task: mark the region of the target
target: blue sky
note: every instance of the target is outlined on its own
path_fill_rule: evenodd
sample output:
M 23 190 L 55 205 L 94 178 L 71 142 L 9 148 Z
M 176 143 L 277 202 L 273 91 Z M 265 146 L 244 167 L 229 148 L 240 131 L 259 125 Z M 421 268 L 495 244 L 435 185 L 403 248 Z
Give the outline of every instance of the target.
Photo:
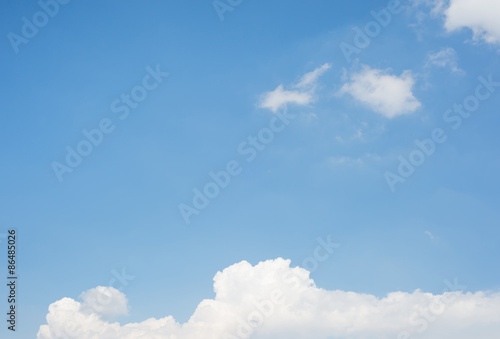
M 214 297 L 212 279 L 217 272 L 243 260 L 255 265 L 268 259 L 289 258 L 292 266 L 301 266 L 317 245 L 317 238 L 330 235 L 340 247 L 310 275 L 318 287 L 328 290 L 354 291 L 382 297 L 393 291 L 441 293 L 447 286 L 442 281 L 456 279 L 470 291 L 499 291 L 497 263 L 499 255 L 498 171 L 500 167 L 498 140 L 500 86 L 456 129 L 442 115 L 474 94 L 481 77 L 500 81 L 498 45 L 500 38 L 499 26 L 481 25 L 484 6 L 477 10 L 477 20 L 454 21 L 454 1 L 434 8 L 440 2 L 403 2 L 388 24 L 348 61 L 339 44 L 355 45 L 356 28 L 374 20 L 369 11 L 381 11 L 388 1 L 244 1 L 219 17 L 211 1 L 86 2 L 74 1 L 59 6 L 59 12 L 26 43 L 13 48 L 8 33 L 22 34 L 23 16 L 31 20 L 40 9 L 36 1 L 2 1 L 0 26 L 4 36 L 1 46 L 2 102 L 1 231 L 14 227 L 18 230 L 19 310 L 18 336 L 34 337 L 46 318 L 48 305 L 67 296 L 76 300 L 82 292 L 98 286 L 108 286 L 115 270 L 135 276 L 122 290 L 131 306 L 129 314 L 118 319 L 122 324 L 171 315 L 180 323 L 187 321 L 202 300 Z M 222 171 L 230 160 L 237 160 L 243 170 L 187 225 L 178 204 L 192 204 L 193 189 L 201 189 L 212 180 L 208 173 Z M 384 176 L 389 171 L 396 174 L 401 156 L 407 159 L 416 148 L 413 140 L 430 138 L 434 129 L 441 128 L 448 138 L 392 192 Z M 114 126 L 71 173 L 65 173 L 61 183 L 53 169 L 54 160 L 64 164 L 67 146 L 74 148 L 85 138 L 81 130 L 96 129 L 104 118 Z M 142 83 L 148 67 L 169 73 L 123 121 L 110 105 Z M 284 111 L 295 117 L 250 163 L 236 148 L 270 124 L 274 116 Z M 304 75 L 325 66 L 310 83 L 300 87 Z M 274 94 L 274 106 L 265 102 Z M 3 327 L 3 335 L 13 335 Z

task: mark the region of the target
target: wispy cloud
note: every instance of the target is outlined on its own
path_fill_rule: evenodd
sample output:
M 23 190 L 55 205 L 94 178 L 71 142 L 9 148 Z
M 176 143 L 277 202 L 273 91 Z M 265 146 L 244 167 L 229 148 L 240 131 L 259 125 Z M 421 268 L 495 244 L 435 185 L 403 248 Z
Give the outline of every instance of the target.
M 465 72 L 458 67 L 457 57 L 457 53 L 452 47 L 448 47 L 442 49 L 437 52 L 429 54 L 427 58 L 426 67 L 434 66 L 444 68 L 449 68 L 452 72 L 457 73 L 463 73 Z
M 312 71 L 303 75 L 301 79 L 294 87 L 298 88 L 307 89 L 315 86 L 320 76 L 321 76 L 332 67 L 331 66 L 330 64 L 326 63 Z
M 261 98 L 259 105 L 259 107 L 269 109 L 274 112 L 281 108 L 285 107 L 289 104 L 302 105 L 307 105 L 313 102 L 318 80 L 320 76 L 324 74 L 327 70 L 331 68 L 331 64 L 325 64 L 312 71 L 303 75 L 297 84 L 292 85 L 293 90 L 286 90 L 282 84 L 272 91 L 264 93 Z

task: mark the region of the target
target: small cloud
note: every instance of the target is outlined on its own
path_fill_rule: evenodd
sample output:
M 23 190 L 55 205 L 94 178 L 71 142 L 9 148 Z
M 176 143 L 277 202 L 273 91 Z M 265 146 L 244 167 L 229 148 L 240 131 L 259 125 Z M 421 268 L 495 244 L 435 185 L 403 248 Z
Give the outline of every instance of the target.
M 259 107 L 269 109 L 274 112 L 290 103 L 300 105 L 307 105 L 312 101 L 312 97 L 311 93 L 295 91 L 284 90 L 282 83 L 273 91 L 269 92 L 264 95 L 261 103 Z
M 358 139 L 363 140 L 363 131 L 360 127 L 359 130 L 358 128 L 352 137 L 352 139 Z
M 316 85 L 319 77 L 325 73 L 331 66 L 330 64 L 324 64 L 313 71 L 305 74 L 302 77 L 298 83 L 292 86 L 295 90 L 285 90 L 283 84 L 281 84 L 274 90 L 263 94 L 258 107 L 269 109 L 274 112 L 281 108 L 285 107 L 289 104 L 302 105 L 307 105 L 313 102 L 316 89 Z
M 313 86 L 317 83 L 318 78 L 324 74 L 325 72 L 331 68 L 331 64 L 326 63 L 325 64 L 308 73 L 302 76 L 301 80 L 293 87 L 300 88 L 307 88 Z
M 353 98 L 367 106 L 374 111 L 388 118 L 393 118 L 401 115 L 413 113 L 422 105 L 412 93 L 412 89 L 415 82 L 410 71 L 404 71 L 400 76 L 389 74 L 388 70 L 374 69 L 364 65 L 361 71 L 352 75 L 349 82 L 345 83 L 340 90 L 339 94 L 350 94 Z
M 425 231 L 424 233 L 432 240 L 436 239 L 435 238 L 433 234 L 429 231 Z
M 364 162 L 361 158 L 343 157 L 330 157 L 328 160 L 329 164 L 333 166 L 343 165 L 350 166 L 361 166 L 365 163 Z
M 449 48 L 444 48 L 439 51 L 435 53 L 430 53 L 427 58 L 426 67 L 434 66 L 444 68 L 449 68 L 452 72 L 457 73 L 465 73 L 458 66 L 457 60 L 457 56 L 456 52 L 453 48 L 447 47 Z

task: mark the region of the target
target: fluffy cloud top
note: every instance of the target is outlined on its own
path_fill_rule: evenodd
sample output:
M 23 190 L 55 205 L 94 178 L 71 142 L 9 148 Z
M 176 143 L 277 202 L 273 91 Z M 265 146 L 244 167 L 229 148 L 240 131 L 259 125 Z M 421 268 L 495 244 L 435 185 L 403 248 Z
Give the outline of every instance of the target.
M 445 20 L 445 28 L 450 32 L 464 28 L 468 28 L 472 30 L 474 40 L 478 41 L 481 40 L 493 44 L 500 44 L 500 22 L 499 18 L 500 8 L 500 1 L 496 0 L 450 0 L 449 6 L 444 10 Z
M 282 83 L 275 90 L 265 93 L 262 97 L 259 106 L 262 108 L 267 108 L 274 112 L 281 108 L 285 107 L 288 104 L 307 105 L 314 101 L 314 95 L 318 79 L 322 75 L 331 67 L 330 64 L 325 64 L 310 72 L 303 75 L 299 82 L 293 86 L 297 90 L 285 90 Z
M 103 318 L 111 318 L 120 315 L 126 315 L 128 312 L 126 295 L 115 289 L 108 287 L 99 286 L 82 293 L 80 296 L 83 302 L 80 310 L 84 313 L 94 313 L 99 315 Z
M 405 71 L 399 76 L 389 74 L 387 70 L 373 69 L 365 65 L 362 70 L 358 73 L 353 74 L 348 82 L 344 84 L 340 91 L 341 94 L 348 93 L 354 98 L 367 106 L 374 111 L 379 113 L 389 118 L 393 118 L 400 115 L 411 113 L 419 108 L 422 104 L 413 96 L 412 89 L 415 82 L 410 71 Z
M 292 268 L 289 260 L 280 259 L 258 263 L 255 267 L 244 261 L 227 268 L 214 276 L 215 299 L 203 300 L 187 323 L 179 324 L 170 316 L 160 319 L 149 319 L 143 322 L 123 325 L 102 320 L 104 309 L 91 313 L 84 311 L 84 304 L 69 298 L 64 298 L 50 305 L 46 325 L 41 326 L 37 338 L 42 339 L 68 338 L 83 339 L 161 339 L 231 339 L 252 337 L 257 339 L 286 338 L 292 339 L 331 338 L 353 339 L 412 338 L 440 339 L 444 338 L 465 339 L 475 338 L 488 339 L 497 339 L 500 332 L 500 293 L 467 293 L 451 291 L 438 295 L 416 291 L 412 293 L 394 292 L 381 299 L 369 294 L 339 291 L 330 291 L 318 288 L 310 278 L 307 270 L 298 267 Z M 83 294 L 85 300 L 104 291 L 92 290 Z M 116 296 L 119 292 L 109 287 L 107 291 Z M 109 305 L 116 311 L 114 302 Z

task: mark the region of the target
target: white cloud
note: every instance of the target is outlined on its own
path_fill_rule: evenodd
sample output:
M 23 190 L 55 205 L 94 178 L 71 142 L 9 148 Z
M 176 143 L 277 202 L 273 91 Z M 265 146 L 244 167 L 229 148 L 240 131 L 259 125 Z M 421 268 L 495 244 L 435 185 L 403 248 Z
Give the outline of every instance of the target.
M 349 82 L 345 83 L 341 89 L 340 94 L 348 93 L 354 98 L 367 106 L 374 111 L 379 113 L 389 118 L 393 118 L 397 116 L 414 112 L 422 105 L 414 96 L 412 92 L 414 81 L 412 74 L 408 71 L 403 72 L 400 76 L 392 75 L 387 71 L 378 69 L 373 69 L 365 65 L 360 72 L 352 75 Z
M 303 105 L 307 105 L 313 102 L 316 89 L 316 85 L 319 77 L 325 73 L 331 66 L 330 64 L 325 64 L 310 72 L 303 75 L 299 82 L 293 86 L 297 90 L 285 90 L 282 83 L 274 90 L 263 94 L 258 107 L 269 109 L 274 112 L 283 107 L 285 107 L 289 104 Z
M 463 72 L 458 66 L 456 51 L 452 48 L 448 47 L 449 48 L 444 48 L 439 51 L 435 53 L 430 53 L 427 58 L 427 67 L 431 66 L 435 66 L 444 68 L 449 67 L 452 72 L 457 73 L 461 73 Z
M 281 83 L 276 89 L 272 91 L 265 94 L 262 99 L 260 106 L 262 108 L 267 108 L 275 112 L 280 108 L 285 106 L 291 103 L 299 105 L 305 105 L 309 104 L 312 100 L 312 93 L 308 92 L 302 92 L 297 90 L 293 91 L 288 90 L 284 90 Z
M 500 1 L 496 0 L 450 0 L 449 5 L 444 11 L 445 19 L 445 28 L 451 32 L 465 28 L 469 28 L 473 33 L 473 39 L 477 41 L 481 40 L 491 44 L 500 44 L 500 22 L 499 18 L 500 10 Z
M 463 339 L 477 338 L 486 339 L 497 339 L 500 332 L 500 294 L 481 292 L 472 293 L 448 292 L 438 295 L 416 291 L 412 293 L 394 292 L 382 298 L 367 294 L 335 290 L 331 291 L 318 288 L 310 278 L 307 270 L 297 267 L 291 269 L 289 260 L 278 259 L 262 262 L 254 266 L 244 261 L 229 267 L 214 276 L 215 299 L 203 300 L 187 323 L 179 324 L 170 316 L 160 319 L 149 319 L 143 322 L 123 325 L 104 321 L 98 313 L 82 313 L 82 304 L 70 298 L 64 298 L 50 305 L 46 325 L 41 326 L 37 338 L 42 339 L 66 338 L 83 339 L 226 339 L 244 338 L 267 339 L 285 338 L 292 339 L 328 338 L 361 339 L 404 338 L 409 338 L 438 339 L 446 338 Z
M 126 315 L 128 312 L 126 296 L 115 288 L 99 286 L 84 292 L 80 295 L 80 299 L 83 301 L 81 309 L 82 313 L 94 313 L 99 315 L 104 318 L 111 318 L 118 315 Z
M 319 77 L 323 75 L 325 72 L 331 68 L 330 64 L 327 63 L 317 68 L 311 72 L 305 74 L 301 79 L 295 86 L 295 87 L 300 88 L 307 88 L 315 85 Z
M 412 4 L 416 8 L 423 5 L 431 9 L 430 13 L 432 17 L 444 16 L 444 26 L 447 31 L 451 32 L 466 28 L 472 30 L 474 41 L 484 41 L 488 43 L 495 44 L 500 43 L 500 23 L 498 19 L 498 13 L 500 13 L 500 2 L 497 0 L 411 0 Z

